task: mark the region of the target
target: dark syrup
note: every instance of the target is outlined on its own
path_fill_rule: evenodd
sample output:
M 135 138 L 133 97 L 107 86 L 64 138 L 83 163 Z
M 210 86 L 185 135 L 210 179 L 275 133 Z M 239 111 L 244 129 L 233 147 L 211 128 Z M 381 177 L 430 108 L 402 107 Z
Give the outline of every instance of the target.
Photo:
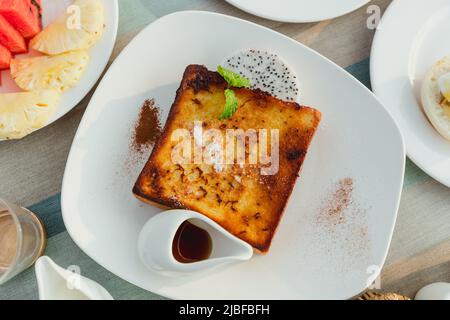
M 173 241 L 172 248 L 173 255 L 178 262 L 185 263 L 191 263 L 207 259 L 210 257 L 212 250 L 212 240 L 208 232 L 187 221 L 179 226 Z

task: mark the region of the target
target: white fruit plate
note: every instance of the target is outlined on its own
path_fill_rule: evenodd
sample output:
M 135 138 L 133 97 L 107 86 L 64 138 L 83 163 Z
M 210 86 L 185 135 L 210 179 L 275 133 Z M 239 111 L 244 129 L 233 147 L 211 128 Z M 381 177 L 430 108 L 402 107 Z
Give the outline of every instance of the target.
M 94 86 L 104 70 L 110 58 L 116 39 L 118 27 L 119 13 L 118 0 L 102 0 L 105 8 L 105 27 L 103 36 L 95 46 L 90 49 L 90 61 L 87 69 L 77 86 L 66 91 L 63 95 L 57 110 L 53 116 L 49 119 L 47 125 L 51 124 L 66 114 L 82 100 Z M 65 10 L 73 1 L 71 0 L 42 0 L 42 20 L 44 28 L 62 14 Z M 10 74 L 10 70 L 3 70 L 1 75 L 2 83 L 0 87 L 0 93 L 15 92 L 20 92 L 21 90 L 15 83 Z M 40 54 L 31 50 L 28 54 L 16 55 L 16 58 L 31 56 L 37 56 Z
M 379 272 L 385 260 L 396 218 L 404 174 L 405 152 L 401 135 L 395 123 L 375 96 L 364 86 L 344 70 L 322 56 L 290 38 L 250 22 L 219 14 L 193 11 L 186 11 L 165 16 L 145 28 L 123 51 L 106 73 L 89 104 L 72 145 L 65 172 L 62 190 L 62 213 L 67 230 L 79 247 L 102 266 L 133 284 L 167 297 L 182 299 L 340 299 L 349 298 L 364 290 Z M 153 98 L 160 107 L 164 123 L 186 66 L 193 63 L 202 64 L 213 70 L 227 57 L 239 50 L 248 48 L 269 50 L 283 58 L 298 76 L 302 103 L 314 106 L 323 112 L 323 118 L 268 255 L 256 255 L 249 261 L 197 276 L 169 279 L 145 268 L 138 255 L 137 244 L 139 232 L 147 220 L 162 210 L 134 199 L 131 190 L 146 159 L 133 161 L 130 145 L 133 128 L 144 98 Z M 339 224 L 333 225 L 333 217 L 329 217 L 325 206 L 338 181 L 345 178 L 354 179 L 353 200 Z
M 226 0 L 226 1 L 242 10 L 255 15 L 272 20 L 285 22 L 300 23 L 320 21 L 341 16 L 357 9 L 368 3 L 371 0 L 276 0 Z
M 450 54 L 450 43 L 441 40 L 441 35 L 450 33 L 450 0 L 396 0 L 389 6 L 382 19 L 374 39 L 371 56 L 371 80 L 373 90 L 388 109 L 399 125 L 405 140 L 408 155 L 412 161 L 429 175 L 446 186 L 450 188 L 450 143 L 437 132 L 429 121 L 422 109 L 421 102 L 421 86 L 426 75 L 434 64 L 443 57 Z

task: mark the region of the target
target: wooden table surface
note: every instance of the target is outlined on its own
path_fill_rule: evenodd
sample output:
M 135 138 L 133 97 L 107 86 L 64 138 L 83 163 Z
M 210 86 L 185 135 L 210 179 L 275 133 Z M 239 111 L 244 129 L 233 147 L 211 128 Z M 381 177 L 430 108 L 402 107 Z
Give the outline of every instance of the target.
M 381 289 L 413 296 L 420 287 L 431 282 L 442 281 L 450 282 L 450 190 L 430 178 L 408 160 L 405 183 L 400 210 L 390 251 L 381 279 Z M 367 20 L 370 16 L 367 12 L 368 5 L 345 16 L 323 22 L 302 24 L 290 24 L 271 21 L 253 16 L 241 11 L 222 0 L 120 0 L 120 19 L 119 34 L 111 61 L 115 58 L 133 37 L 137 33 L 149 23 L 161 16 L 175 11 L 192 9 L 218 12 L 246 19 L 271 28 L 307 45 L 343 67 L 347 67 L 369 58 L 374 31 L 367 27 Z M 70 145 L 78 125 L 92 93 L 64 117 L 52 125 L 20 141 L 4 142 L 0 144 L 0 195 L 16 203 L 26 206 L 39 202 L 60 192 L 62 177 Z M 391 0 L 374 0 L 369 4 L 378 6 L 383 13 Z

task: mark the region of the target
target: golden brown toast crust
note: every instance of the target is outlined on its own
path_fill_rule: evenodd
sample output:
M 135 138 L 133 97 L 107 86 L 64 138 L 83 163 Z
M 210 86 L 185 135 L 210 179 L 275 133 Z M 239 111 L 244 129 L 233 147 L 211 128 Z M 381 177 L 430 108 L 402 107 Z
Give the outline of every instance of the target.
M 218 120 L 225 103 L 224 90 L 227 84 L 218 73 L 209 71 L 204 66 L 190 65 L 186 70 L 169 114 L 162 136 L 155 146 L 149 159 L 133 188 L 133 192 L 138 199 L 165 207 L 187 209 L 199 212 L 212 219 L 236 236 L 247 242 L 261 252 L 267 252 L 296 181 L 311 141 L 320 121 L 321 115 L 319 111 L 290 102 L 282 101 L 260 90 L 234 89 L 239 102 L 239 108 L 230 119 Z M 279 171 L 274 175 L 260 175 L 260 165 L 227 165 L 223 171 L 218 172 L 209 164 L 173 164 L 170 156 L 174 143 L 170 138 L 174 130 L 181 128 L 192 130 L 194 121 L 203 121 L 203 129 L 215 128 L 225 132 L 226 129 L 278 129 L 280 133 L 280 142 Z

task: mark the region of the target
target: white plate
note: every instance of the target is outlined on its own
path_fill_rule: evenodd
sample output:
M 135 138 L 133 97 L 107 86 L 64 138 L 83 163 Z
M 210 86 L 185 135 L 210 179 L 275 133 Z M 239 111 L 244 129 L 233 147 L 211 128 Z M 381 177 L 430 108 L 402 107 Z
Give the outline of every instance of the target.
M 91 257 L 110 271 L 136 285 L 164 296 L 182 299 L 241 299 L 348 298 L 365 289 L 368 277 L 384 263 L 394 226 L 403 179 L 405 156 L 401 135 L 394 122 L 373 94 L 348 73 L 320 55 L 295 41 L 264 27 L 231 17 L 212 13 L 185 11 L 165 16 L 144 29 L 121 53 L 102 80 L 87 109 L 74 140 L 65 171 L 62 192 L 62 211 L 67 230 L 78 245 Z M 134 199 L 131 190 L 143 164 L 130 165 L 130 136 L 141 105 L 145 98 L 155 98 L 165 118 L 173 101 L 185 67 L 192 63 L 206 64 L 212 70 L 226 57 L 237 50 L 247 47 L 272 50 L 284 58 L 299 75 L 303 104 L 317 106 L 323 113 L 323 121 L 313 143 L 268 256 L 255 256 L 251 261 L 195 278 L 167 279 L 147 270 L 138 258 L 137 249 L 138 234 L 146 221 L 161 210 Z M 355 182 L 355 210 L 361 210 L 355 219 L 349 216 L 346 225 L 329 230 L 318 223 L 318 214 L 328 193 L 337 180 L 350 176 Z M 367 237 L 363 243 L 359 235 L 362 231 Z
M 446 0 L 396 0 L 390 6 L 384 15 L 374 40 L 371 57 L 371 79 L 373 91 L 378 96 L 395 119 L 400 127 L 405 140 L 408 156 L 423 170 L 432 177 L 450 188 L 450 142 L 439 135 L 428 120 L 421 107 L 420 91 L 422 80 L 431 67 L 436 61 L 450 53 L 450 43 L 441 39 L 450 33 L 450 2 Z
M 94 47 L 90 49 L 90 60 L 89 65 L 78 85 L 64 93 L 58 108 L 54 115 L 49 120 L 48 125 L 59 119 L 67 113 L 81 101 L 93 87 L 100 77 L 108 62 L 115 44 L 118 29 L 119 11 L 117 0 L 102 0 L 105 7 L 105 28 L 103 36 L 100 40 Z M 42 14 L 43 25 L 46 26 L 56 19 L 73 1 L 71 0 L 43 0 L 42 5 L 43 9 Z M 10 70 L 4 70 L 1 75 L 2 79 L 2 84 L 0 87 L 0 93 L 11 92 L 20 92 L 21 90 L 15 83 L 10 74 Z M 35 52 L 23 55 L 17 55 L 16 58 L 39 55 Z
M 226 1 L 244 11 L 261 17 L 277 21 L 298 23 L 303 22 L 312 22 L 330 19 L 344 15 L 361 7 L 371 0 L 276 0 L 226 0 Z

